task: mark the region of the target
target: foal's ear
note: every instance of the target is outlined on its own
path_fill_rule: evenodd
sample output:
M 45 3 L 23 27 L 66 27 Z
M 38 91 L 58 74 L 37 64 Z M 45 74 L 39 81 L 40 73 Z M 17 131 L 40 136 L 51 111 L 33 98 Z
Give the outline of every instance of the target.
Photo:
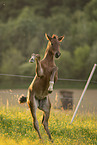
M 64 38 L 64 36 L 61 36 L 58 38 L 59 42 L 63 42 L 62 41 Z
M 47 40 L 51 41 L 52 37 L 45 33 L 45 36 Z

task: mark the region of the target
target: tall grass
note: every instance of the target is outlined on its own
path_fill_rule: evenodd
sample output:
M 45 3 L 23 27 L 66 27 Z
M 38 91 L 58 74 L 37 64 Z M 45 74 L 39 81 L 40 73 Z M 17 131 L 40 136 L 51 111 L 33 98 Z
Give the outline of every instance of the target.
M 70 125 L 70 123 L 72 116 L 72 112 L 67 111 L 57 110 L 52 109 L 49 121 L 49 127 L 54 143 L 52 144 L 57 145 L 91 145 L 96 145 L 97 143 L 97 116 L 94 114 L 81 114 L 77 115 L 73 123 L 73 124 Z M 51 143 L 48 138 L 41 123 L 42 117 L 42 113 L 41 111 L 37 111 L 37 116 L 39 123 L 40 128 L 40 132 L 42 136 L 43 140 L 39 140 L 38 136 L 32 125 L 32 118 L 29 110 L 21 108 L 16 107 L 12 108 L 8 108 L 2 107 L 0 109 L 0 145 L 51 145 Z

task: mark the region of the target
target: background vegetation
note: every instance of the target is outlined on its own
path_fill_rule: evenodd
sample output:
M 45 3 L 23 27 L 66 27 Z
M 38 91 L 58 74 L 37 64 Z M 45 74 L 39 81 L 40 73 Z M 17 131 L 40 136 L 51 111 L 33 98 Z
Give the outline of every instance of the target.
M 61 45 L 61 52 L 62 54 L 59 60 L 55 60 L 59 68 L 59 77 L 72 78 L 87 79 L 90 71 L 94 63 L 97 63 L 97 0 L 67 0 L 37 0 L 1 0 L 0 3 L 0 73 L 16 74 L 29 75 L 35 75 L 35 65 L 29 64 L 28 60 L 33 52 L 36 53 L 40 53 L 42 57 L 44 54 L 47 42 L 44 35 L 46 31 L 49 35 L 56 34 L 59 36 L 61 35 L 65 35 L 65 38 Z M 21 79 L 6 77 L 0 77 L 0 82 L 4 82 L 4 80 L 11 81 L 20 81 Z M 94 80 L 97 80 L 97 75 L 94 75 Z

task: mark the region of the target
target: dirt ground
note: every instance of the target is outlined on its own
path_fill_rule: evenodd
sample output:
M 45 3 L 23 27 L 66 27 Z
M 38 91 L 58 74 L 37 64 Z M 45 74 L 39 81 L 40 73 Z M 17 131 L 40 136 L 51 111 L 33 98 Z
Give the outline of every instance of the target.
M 15 90 L 0 90 L 0 106 L 2 105 L 11 106 L 15 106 L 17 105 L 23 107 L 27 107 L 27 104 L 21 105 L 18 104 L 18 99 L 21 94 L 24 94 L 26 97 L 27 91 L 26 89 L 17 89 Z M 91 89 L 87 90 L 82 101 L 80 106 L 78 112 L 84 112 L 97 113 L 97 89 Z M 62 103 L 61 98 L 63 97 L 61 93 L 60 92 L 61 90 L 59 89 L 55 90 L 49 95 L 51 101 L 52 107 L 58 109 L 62 109 L 63 107 L 62 108 Z M 62 90 L 64 91 L 72 92 L 73 106 L 73 112 L 78 102 L 83 90 L 71 89 L 64 89 L 66 90 Z

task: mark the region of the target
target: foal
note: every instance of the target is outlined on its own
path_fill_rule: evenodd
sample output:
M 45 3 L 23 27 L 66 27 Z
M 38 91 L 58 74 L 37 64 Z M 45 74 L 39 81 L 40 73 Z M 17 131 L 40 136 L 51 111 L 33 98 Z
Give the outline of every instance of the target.
M 54 61 L 54 57 L 58 58 L 61 54 L 59 50 L 60 43 L 63 39 L 64 38 L 63 36 L 59 37 L 53 34 L 53 36 L 52 37 L 46 34 L 45 33 L 47 40 L 49 40 L 45 54 L 44 58 L 41 61 L 40 59 L 40 55 L 38 54 L 32 54 L 32 56 L 29 61 L 30 63 L 34 62 L 35 59 L 36 61 L 36 74 L 33 80 L 28 89 L 28 92 L 27 97 L 21 96 L 20 97 L 18 101 L 20 102 L 18 103 L 25 103 L 27 101 L 29 107 L 33 118 L 34 129 L 35 128 L 38 134 L 40 139 L 41 139 L 41 135 L 40 134 L 38 122 L 36 116 L 36 109 L 38 108 L 44 112 L 44 113 L 43 117 L 42 122 L 49 138 L 51 141 L 51 135 L 48 128 L 48 121 L 50 113 L 51 105 L 48 94 L 52 92 L 53 90 L 53 84 L 57 81 L 58 77 L 58 73 L 57 68 Z

